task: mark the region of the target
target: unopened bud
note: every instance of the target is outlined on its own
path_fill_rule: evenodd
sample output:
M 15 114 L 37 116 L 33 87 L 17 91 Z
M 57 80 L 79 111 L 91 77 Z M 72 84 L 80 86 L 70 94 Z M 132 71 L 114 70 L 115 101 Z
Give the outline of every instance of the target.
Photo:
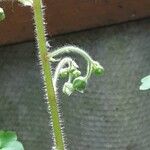
M 81 72 L 77 69 L 73 71 L 72 74 L 74 78 L 76 78 L 80 76 L 81 74 Z
M 63 87 L 63 93 L 67 94 L 69 96 L 73 93 L 74 89 L 73 88 L 73 84 L 68 82 L 66 82 Z
M 69 69 L 67 68 L 63 68 L 62 70 L 61 68 L 59 75 L 60 73 L 60 77 L 64 78 L 68 77 L 69 73 Z
M 99 62 L 95 61 L 93 63 L 92 69 L 92 73 L 96 74 L 94 75 L 99 75 L 103 74 L 104 70 L 104 69 L 100 64 Z
M 87 83 L 87 81 L 84 77 L 80 76 L 81 77 L 77 77 L 75 80 L 74 78 L 73 85 L 74 90 L 76 90 L 80 92 L 83 92 L 85 90 Z

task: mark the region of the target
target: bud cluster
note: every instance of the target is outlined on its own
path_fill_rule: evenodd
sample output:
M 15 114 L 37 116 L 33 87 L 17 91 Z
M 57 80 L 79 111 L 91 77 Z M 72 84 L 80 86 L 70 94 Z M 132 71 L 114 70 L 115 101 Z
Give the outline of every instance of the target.
M 83 93 L 86 88 L 88 81 L 91 76 L 91 74 L 100 75 L 102 75 L 104 71 L 104 69 L 100 64 L 99 62 L 93 60 L 89 54 L 85 51 L 78 47 L 69 45 L 69 46 L 60 47 L 49 54 L 48 55 L 50 62 L 57 62 L 54 60 L 58 60 L 59 62 L 57 66 L 55 71 L 53 81 L 54 87 L 56 90 L 57 82 L 58 78 L 60 77 L 64 78 L 68 78 L 68 79 L 67 83 L 66 81 L 63 87 L 63 93 L 70 95 L 75 91 L 77 91 Z M 73 59 L 69 57 L 65 57 L 61 59 L 57 58 L 59 56 L 65 53 L 74 53 L 78 54 L 84 58 L 86 60 L 87 64 L 87 70 L 85 76 L 81 75 L 81 70 L 80 72 L 79 67 Z M 67 64 L 67 68 L 66 66 Z
M 64 78 L 68 78 L 68 81 L 64 83 L 62 92 L 66 94 L 69 96 L 75 91 L 77 91 L 83 93 L 86 88 L 88 80 L 87 76 L 81 76 L 81 72 L 78 68 L 78 66 L 75 62 L 75 61 L 72 60 L 71 63 L 67 63 L 70 64 L 68 67 L 63 67 L 65 68 L 62 67 L 59 71 L 59 77 Z M 93 60 L 89 62 L 91 63 L 90 64 L 91 68 L 88 70 L 91 70 L 91 74 L 90 72 L 89 74 L 101 75 L 104 71 L 104 69 L 99 63 L 99 62 Z

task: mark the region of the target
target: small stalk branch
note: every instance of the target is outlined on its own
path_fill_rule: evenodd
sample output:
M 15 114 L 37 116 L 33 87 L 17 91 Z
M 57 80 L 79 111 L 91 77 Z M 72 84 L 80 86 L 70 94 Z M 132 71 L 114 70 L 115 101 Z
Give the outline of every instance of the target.
M 60 70 L 67 64 L 69 67 L 71 63 L 74 62 L 75 63 L 70 57 L 66 57 L 62 59 L 58 64 L 55 71 L 53 81 L 54 89 L 57 90 L 55 88 L 57 87 L 57 83 L 59 76 Z

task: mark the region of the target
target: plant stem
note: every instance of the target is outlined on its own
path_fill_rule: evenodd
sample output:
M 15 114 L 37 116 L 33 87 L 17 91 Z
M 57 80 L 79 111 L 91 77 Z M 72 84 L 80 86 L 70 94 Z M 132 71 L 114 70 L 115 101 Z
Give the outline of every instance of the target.
M 59 114 L 57 103 L 57 101 L 53 85 L 52 78 L 51 67 L 48 56 L 46 44 L 45 30 L 43 20 L 42 4 L 42 0 L 33 0 L 34 19 L 35 20 L 36 30 L 37 39 L 39 50 L 39 55 L 41 63 L 44 80 L 45 87 L 46 92 L 46 96 L 47 96 L 50 109 L 51 117 L 52 121 L 52 125 L 53 129 L 54 139 L 56 150 L 64 150 L 64 143 L 61 128 Z

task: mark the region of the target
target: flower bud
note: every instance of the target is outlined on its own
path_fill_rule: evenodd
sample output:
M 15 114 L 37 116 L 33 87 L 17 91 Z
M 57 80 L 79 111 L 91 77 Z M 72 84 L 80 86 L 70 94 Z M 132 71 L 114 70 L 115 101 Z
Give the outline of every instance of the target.
M 69 96 L 73 93 L 74 89 L 73 88 L 73 84 L 68 82 L 66 82 L 63 87 L 63 93 L 67 94 Z
M 94 61 L 93 64 L 92 69 L 92 73 L 94 73 L 96 75 L 100 75 L 104 72 L 104 68 L 98 63 L 100 62 Z
M 81 72 L 77 69 L 73 71 L 72 74 L 74 78 L 76 78 L 80 76 L 81 74 Z
M 3 9 L 1 7 L 0 10 L 0 21 L 4 20 L 5 18 L 5 14 Z
M 82 91 L 85 90 L 87 83 L 87 81 L 84 77 L 80 76 L 81 77 L 77 77 L 75 80 L 74 78 L 73 85 L 74 90 L 76 90 L 80 92 L 84 92 Z
M 64 68 L 62 69 L 61 69 L 59 73 L 62 78 L 64 78 L 68 77 L 69 73 L 69 69 L 68 68 Z

